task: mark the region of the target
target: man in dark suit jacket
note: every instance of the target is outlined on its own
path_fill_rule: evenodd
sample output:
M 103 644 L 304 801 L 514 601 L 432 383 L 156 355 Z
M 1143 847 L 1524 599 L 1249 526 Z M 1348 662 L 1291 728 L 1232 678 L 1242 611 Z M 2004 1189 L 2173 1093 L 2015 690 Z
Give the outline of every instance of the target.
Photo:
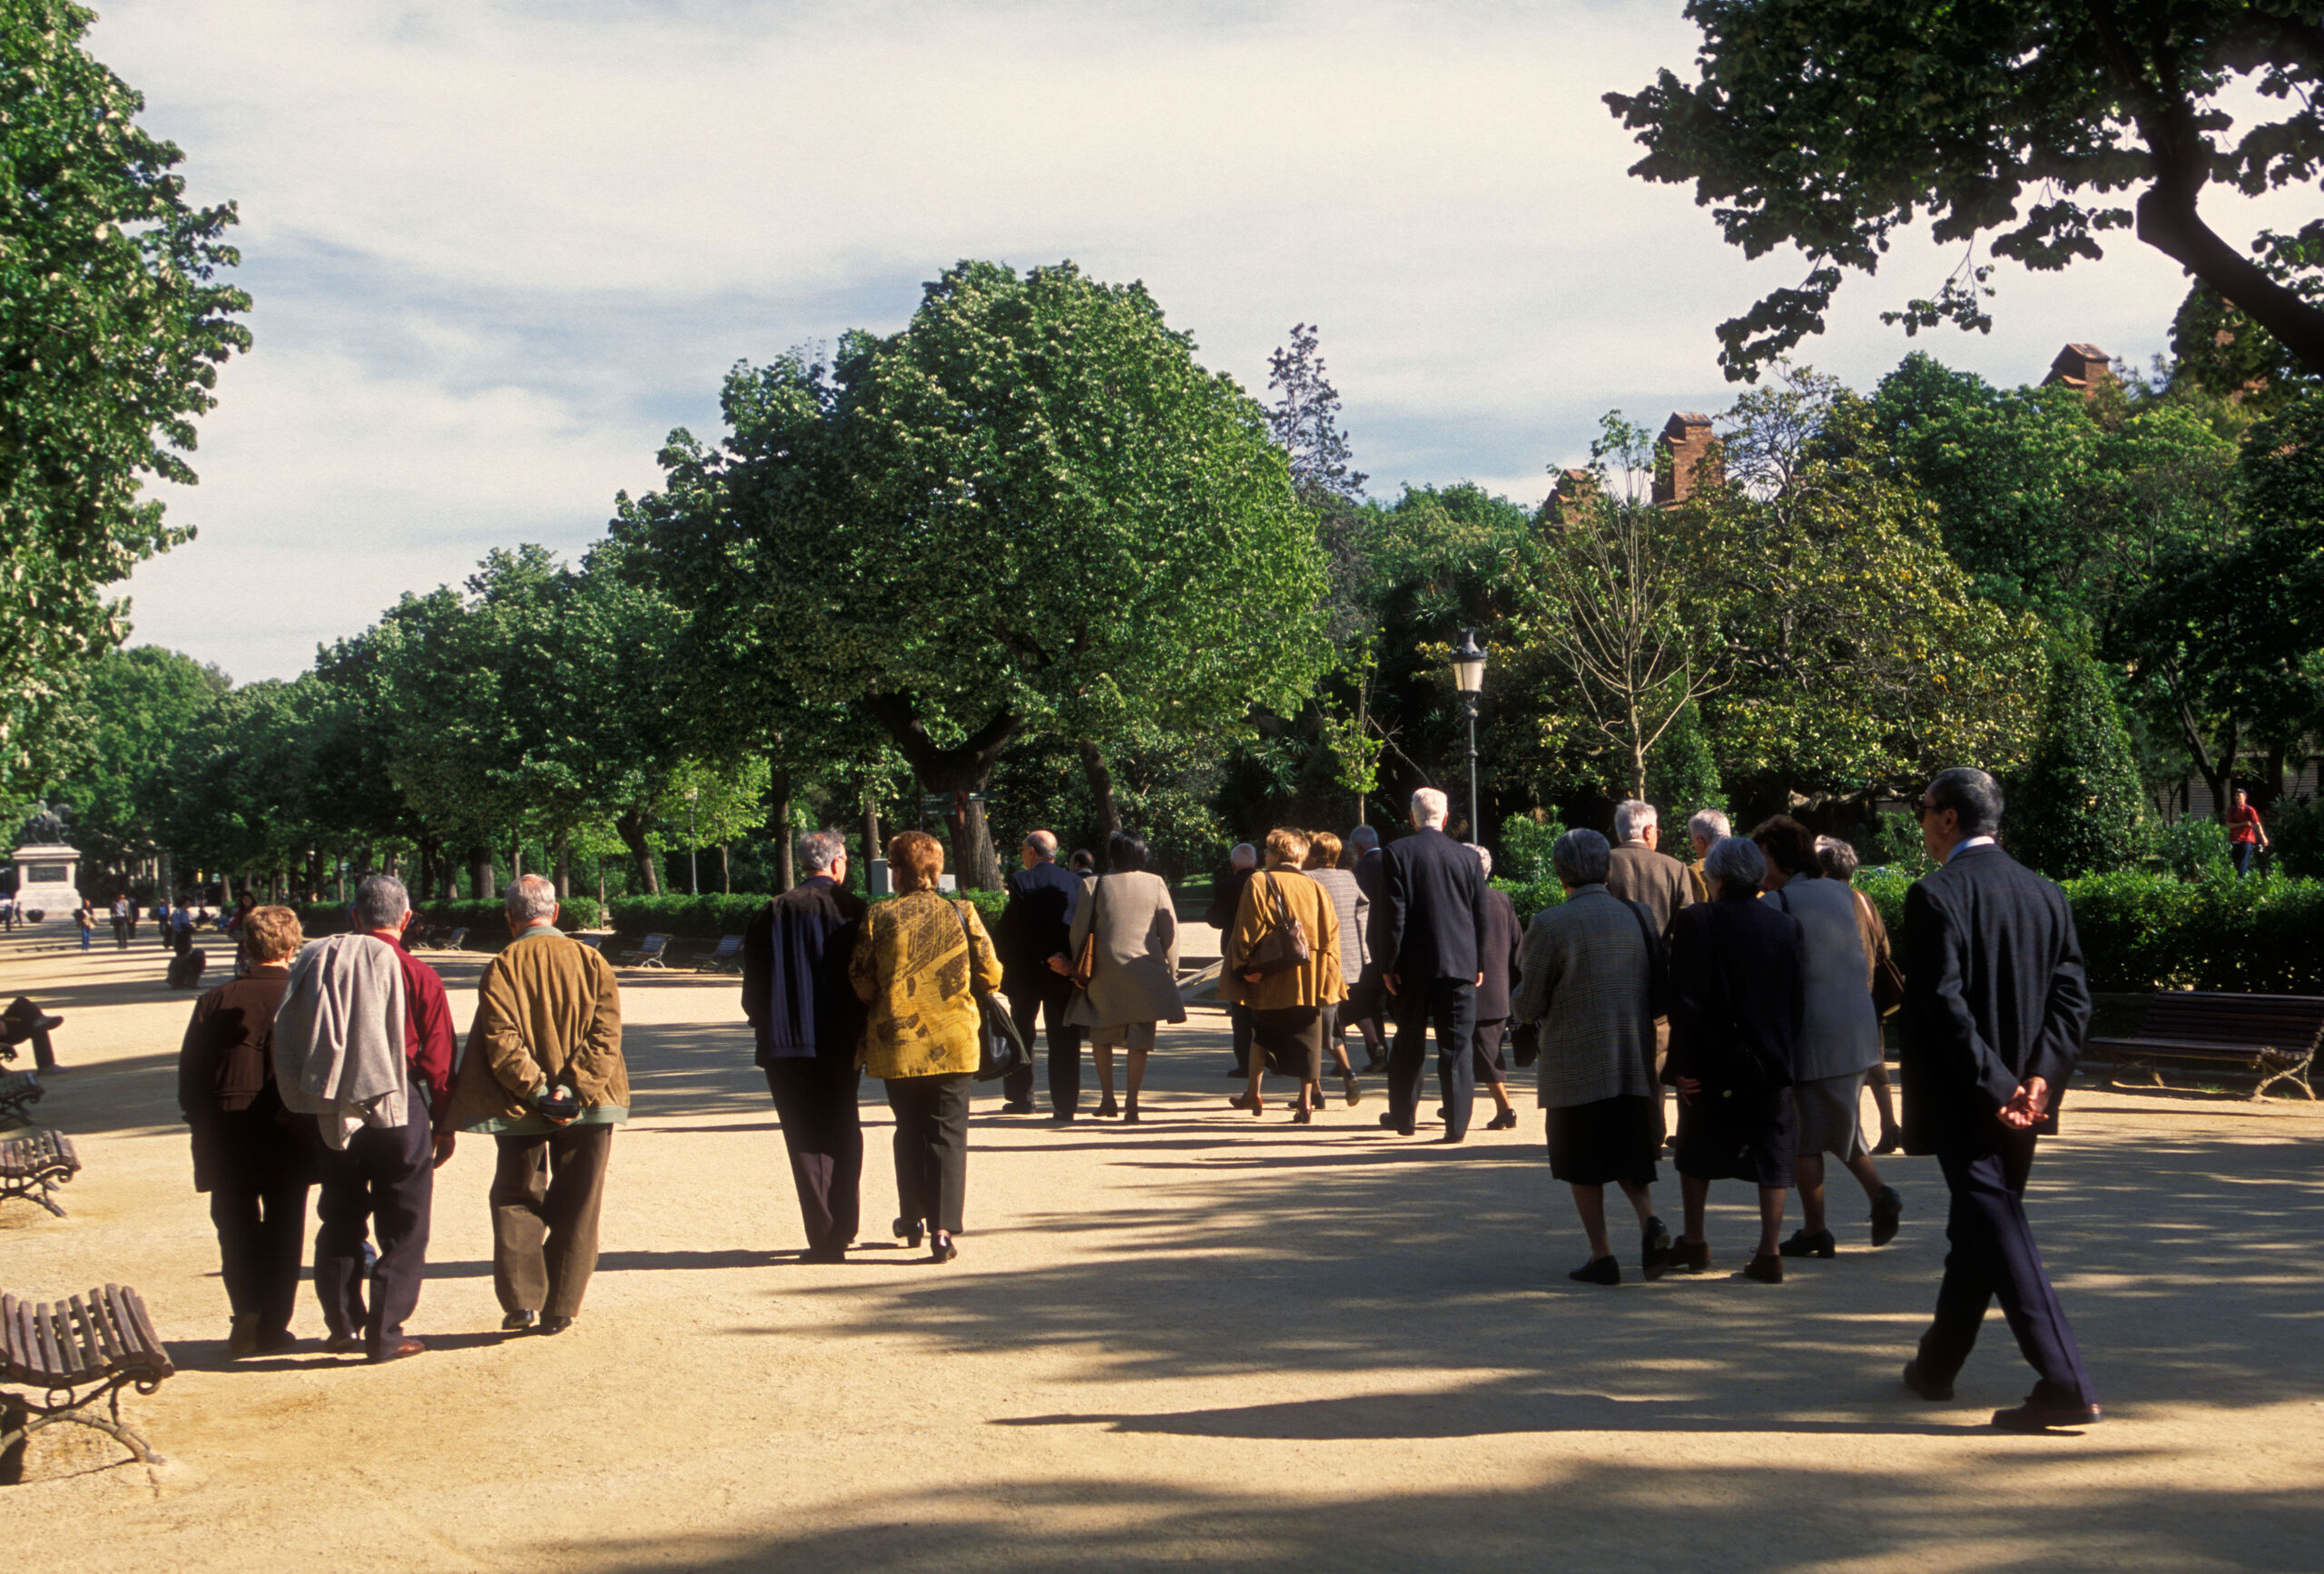
M 1349 982 L 1350 995 L 1341 1012 L 1341 1022 L 1356 1025 L 1369 1052 L 1364 1075 L 1381 1072 L 1386 1065 L 1384 1013 L 1385 991 L 1382 982 L 1383 968 L 1378 955 L 1370 949 L 1368 931 L 1365 961 L 1357 979 Z M 1367 930 L 1377 923 L 1371 916 L 1378 913 L 1384 899 L 1384 860 L 1378 831 L 1367 823 L 1352 829 L 1346 845 L 1355 853 L 1352 871 L 1366 905 Z
M 754 1029 L 757 1064 L 764 1070 L 788 1151 L 808 1242 L 808 1261 L 841 1262 L 859 1230 L 862 1140 L 858 1105 L 860 1070 L 855 1060 L 862 1009 L 846 971 L 865 902 L 843 888 L 848 870 L 844 839 L 829 830 L 802 837 L 797 851 L 805 876 L 794 889 L 768 903 L 746 928 L 743 957 L 743 1007 Z
M 1004 878 L 1009 899 L 993 936 L 1004 973 L 1003 989 L 1020 1038 L 1030 1049 L 1038 1017 L 1045 1015 L 1049 1052 L 1049 1086 L 1054 1120 L 1068 1124 L 1077 1113 L 1080 1074 L 1081 1029 L 1064 1021 L 1072 991 L 1069 934 L 1082 890 L 1081 880 L 1055 863 L 1057 839 L 1042 829 L 1028 834 L 1019 851 L 1022 867 Z M 1033 1071 L 1029 1061 L 1003 1079 L 1004 1114 L 1032 1114 Z
M 1213 898 L 1203 916 L 1203 921 L 1219 931 L 1223 949 L 1225 938 L 1235 927 L 1244 890 L 1256 872 L 1259 860 L 1256 848 L 1249 842 L 1238 843 L 1231 850 L 1229 869 L 1215 881 Z M 1228 1004 L 1231 1047 L 1235 1064 L 1228 1075 L 1246 1080 L 1253 1034 L 1251 1007 L 1238 1001 Z
M 1445 1142 L 1460 1142 L 1465 1136 L 1473 1093 L 1472 1039 L 1486 933 L 1486 885 L 1481 864 L 1469 847 L 1453 841 L 1443 831 L 1449 808 L 1443 792 L 1424 787 L 1413 794 L 1411 815 L 1415 832 L 1384 850 L 1383 903 L 1375 909 L 1374 953 L 1380 958 L 1396 1029 L 1388 1068 L 1390 1108 L 1381 1124 L 1408 1136 L 1415 1131 L 1415 1112 L 1424 1077 L 1426 1035 L 1433 1021 L 1436 1035 L 1439 1080 L 1447 1111 Z
M 2012 1333 L 2040 1379 L 2024 1404 L 1995 1412 L 1994 1425 L 2019 1431 L 2101 1419 L 2073 1336 L 2037 1252 L 2022 1201 L 2039 1132 L 2056 1130 L 2057 1107 L 2085 1038 L 2092 1002 L 2069 905 L 2059 886 L 2024 869 L 1996 844 L 2004 807 L 2000 787 L 1985 772 L 1959 767 L 1938 774 L 1917 805 L 1925 849 L 1943 867 L 1914 885 L 1905 897 L 1902 1075 L 1906 1152 L 1936 1155 L 1952 1194 L 1945 1270 L 1933 1322 L 1904 1372 L 1906 1385 L 1927 1400 L 1948 1400 L 1990 1303 L 1998 1296 Z

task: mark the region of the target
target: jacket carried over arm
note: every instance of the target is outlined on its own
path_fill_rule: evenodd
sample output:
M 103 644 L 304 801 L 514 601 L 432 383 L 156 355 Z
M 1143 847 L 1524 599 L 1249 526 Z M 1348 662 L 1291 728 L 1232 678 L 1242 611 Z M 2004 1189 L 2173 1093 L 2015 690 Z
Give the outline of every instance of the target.
M 536 926 L 512 940 L 487 968 L 479 984 L 477 1011 L 452 1099 L 451 1123 L 467 1129 L 517 1134 L 554 1130 L 533 1111 L 533 1097 L 552 1086 L 570 1086 L 580 1097 L 580 1124 L 615 1123 L 626 1118 L 631 1095 L 623 1054 L 619 988 L 612 964 L 596 951 L 547 926 Z
M 886 1079 L 974 1073 L 981 1057 L 981 1012 L 975 995 L 999 990 L 1003 976 L 994 948 L 972 903 L 948 901 L 934 892 L 919 890 L 872 906 L 862 921 L 848 968 L 852 990 L 869 1008 L 862 1038 L 862 1063 L 871 1075 Z
M 399 948 L 369 934 L 346 934 L 311 942 L 301 949 L 290 968 L 275 1023 L 273 1048 L 278 1091 L 287 1109 L 313 1117 L 328 1146 L 342 1150 L 349 1135 L 362 1126 L 390 1129 L 402 1126 L 408 1118 L 407 1086 L 415 1070 L 407 1052 L 408 1037 L 413 1032 Z
M 855 1058 L 863 1013 L 846 974 L 865 903 L 825 875 L 813 875 L 763 907 L 746 928 L 743 950 L 742 1005 L 755 1032 L 757 1065 L 782 1058 Z

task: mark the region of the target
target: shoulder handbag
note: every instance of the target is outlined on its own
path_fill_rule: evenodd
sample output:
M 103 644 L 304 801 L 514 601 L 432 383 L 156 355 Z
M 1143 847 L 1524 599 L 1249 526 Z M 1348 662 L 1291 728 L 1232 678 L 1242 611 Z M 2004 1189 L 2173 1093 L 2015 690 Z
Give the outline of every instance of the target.
M 973 939 L 969 927 L 969 904 L 962 902 L 956 906 L 969 955 L 970 990 L 980 1015 L 980 1059 L 974 1080 L 991 1081 L 1029 1067 L 1030 1058 L 1007 1008 L 993 994 L 977 989 L 974 983 Z
M 1286 898 L 1272 874 L 1257 876 L 1275 897 L 1275 911 L 1274 920 L 1254 947 L 1239 970 L 1267 975 L 1300 968 L 1308 962 L 1312 951 L 1302 922 L 1290 912 Z
M 1075 989 L 1086 991 L 1094 977 L 1096 943 L 1098 930 L 1097 904 L 1104 884 L 1104 877 L 1100 876 L 1093 884 L 1089 895 L 1091 907 L 1089 930 L 1075 959 L 1069 980 Z

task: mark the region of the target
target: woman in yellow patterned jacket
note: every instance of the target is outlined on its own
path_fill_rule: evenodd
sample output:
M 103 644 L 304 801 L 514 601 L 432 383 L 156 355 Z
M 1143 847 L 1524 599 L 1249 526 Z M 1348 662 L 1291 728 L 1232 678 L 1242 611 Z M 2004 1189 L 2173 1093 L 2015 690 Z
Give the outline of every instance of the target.
M 980 1060 L 981 1017 L 976 996 L 1000 989 L 1003 975 L 993 946 L 972 903 L 944 900 L 937 889 L 944 861 L 941 844 L 925 832 L 907 831 L 891 838 L 886 851 L 899 897 L 874 904 L 865 915 L 849 966 L 852 987 L 867 1007 L 860 1055 L 865 1070 L 883 1080 L 895 1121 L 894 1151 L 901 1210 L 894 1232 L 916 1247 L 926 1231 L 934 1260 L 946 1263 L 958 1255 L 952 1236 L 961 1228 L 970 1079 Z

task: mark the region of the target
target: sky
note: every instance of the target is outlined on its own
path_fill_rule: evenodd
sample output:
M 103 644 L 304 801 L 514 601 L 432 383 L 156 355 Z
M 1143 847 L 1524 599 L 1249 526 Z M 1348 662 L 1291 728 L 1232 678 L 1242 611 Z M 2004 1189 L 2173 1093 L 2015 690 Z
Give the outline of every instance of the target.
M 146 97 L 145 124 L 181 145 L 193 199 L 236 202 L 254 350 L 227 366 L 193 457 L 199 487 L 166 489 L 170 516 L 200 535 L 132 576 L 133 639 L 183 650 L 245 681 L 292 675 L 407 593 L 461 580 L 489 548 L 533 541 L 575 556 L 602 535 L 617 494 L 656 486 L 655 452 L 674 427 L 715 439 L 717 388 L 728 368 L 858 328 L 893 332 L 941 268 L 970 256 L 1028 267 L 1069 258 L 1098 279 L 1143 280 L 1204 359 L 1264 397 L 1268 356 L 1296 321 L 1315 322 L 1371 491 L 1467 480 L 1532 502 L 1612 408 L 1655 426 L 1671 410 L 1726 408 L 1714 325 L 1804 271 L 1796 254 L 1746 261 L 1684 189 L 1628 177 L 1638 151 L 1600 101 L 1689 65 L 1697 42 L 1679 0 L 1291 4 L 851 4 L 99 0 L 92 50 Z M 2161 349 L 2186 282 L 2174 263 L 2115 237 L 2103 261 L 2046 276 L 2002 268 L 1992 334 L 1905 336 L 1877 314 L 1935 288 L 1958 258 L 1906 242 L 1875 279 L 1852 278 L 1803 360 L 1866 388 L 1916 346 L 2004 384 L 2038 380 L 2061 344 L 2086 340 L 2142 365 Z M 2218 203 L 2214 222 L 2237 240 L 2261 220 Z

